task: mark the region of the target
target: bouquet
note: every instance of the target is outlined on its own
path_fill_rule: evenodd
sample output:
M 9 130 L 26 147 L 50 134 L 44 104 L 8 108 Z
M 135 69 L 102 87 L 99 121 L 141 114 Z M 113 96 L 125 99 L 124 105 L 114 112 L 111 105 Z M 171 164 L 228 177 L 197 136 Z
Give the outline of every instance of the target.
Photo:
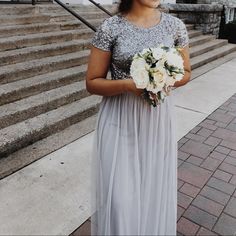
M 163 45 L 159 45 L 158 47 L 145 49 L 141 52 L 135 54 L 132 61 L 130 69 L 130 74 L 132 78 L 133 78 L 137 88 L 144 89 L 142 96 L 149 104 L 155 107 L 159 104 L 164 101 L 165 97 L 169 95 L 172 87 L 176 81 L 180 81 L 184 75 L 184 70 L 183 59 L 180 53 L 180 49 L 177 47 L 167 47 Z

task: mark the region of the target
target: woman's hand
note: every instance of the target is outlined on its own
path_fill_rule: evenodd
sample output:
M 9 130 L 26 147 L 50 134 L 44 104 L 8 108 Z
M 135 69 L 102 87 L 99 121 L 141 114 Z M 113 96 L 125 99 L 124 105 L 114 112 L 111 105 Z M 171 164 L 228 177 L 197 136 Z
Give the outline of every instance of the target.
M 134 81 L 132 80 L 134 79 L 124 79 L 125 86 L 126 90 L 127 91 L 131 92 L 138 96 L 141 96 L 142 92 L 143 94 L 144 89 L 138 89 L 136 86 Z

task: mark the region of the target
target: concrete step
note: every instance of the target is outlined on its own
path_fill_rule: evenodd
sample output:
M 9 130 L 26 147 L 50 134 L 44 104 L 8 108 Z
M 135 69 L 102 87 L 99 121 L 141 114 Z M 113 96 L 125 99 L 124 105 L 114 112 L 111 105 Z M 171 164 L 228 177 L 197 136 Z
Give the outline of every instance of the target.
M 197 68 L 213 61 L 217 59 L 233 52 L 236 51 L 236 45 L 234 44 L 227 44 L 223 46 L 207 52 L 193 58 L 192 57 L 191 64 L 192 69 L 196 69 Z
M 85 81 L 80 81 L 73 83 L 57 88 L 44 92 L 38 94 L 30 97 L 19 100 L 15 102 L 0 106 L 0 129 L 1 129 L 14 124 L 41 114 L 57 108 L 66 104 L 68 104 L 85 97 L 90 95 L 86 90 Z
M 10 83 L 11 82 L 27 78 L 34 76 L 51 72 L 61 69 L 69 68 L 74 66 L 78 66 L 87 63 L 89 52 L 89 50 L 85 50 L 81 51 L 72 53 L 64 54 L 63 57 L 61 55 L 34 60 L 26 62 L 3 66 L 1 67 L 0 76 L 0 84 Z
M 44 33 L 49 32 L 65 30 L 71 30 L 83 28 L 87 28 L 88 30 L 88 27 L 80 21 L 76 19 L 72 19 L 72 20 L 64 22 L 53 22 L 47 23 L 49 22 L 43 23 L 39 23 L 23 25 L 16 25 L 4 26 L 0 27 L 0 38 L 14 36 L 15 36 Z M 102 21 L 106 18 L 102 18 L 98 19 L 93 19 L 89 21 L 92 25 L 96 27 L 102 23 Z
M 1 105 L 16 101 L 20 99 L 28 97 L 36 94 L 63 86 L 74 82 L 83 80 L 85 76 L 86 72 L 87 65 L 83 65 L 77 66 L 71 68 L 59 70 L 49 73 L 32 77 L 27 79 L 21 80 L 6 84 L 0 85 L 0 105 Z
M 47 14 L 51 17 L 50 22 L 63 22 L 72 21 L 76 20 L 80 22 L 80 20 L 79 20 L 74 16 L 70 14 L 68 14 L 65 12 L 64 12 L 61 14 L 58 13 L 53 15 L 51 14 Z M 86 15 L 84 14 L 83 16 L 85 20 L 87 20 L 89 22 L 95 19 L 99 19 L 99 17 L 91 15 Z M 108 16 L 109 15 L 104 15 L 104 13 L 100 13 L 102 16 L 100 18 L 107 18 Z M 98 12 L 97 14 L 99 14 Z
M 49 22 L 51 17 L 48 15 L 18 15 L 16 16 L 9 15 L 5 16 L 1 16 L 0 19 L 0 25 L 6 25 L 4 26 L 11 25 L 20 25 L 25 24 L 40 23 L 44 23 Z
M 205 43 L 212 40 L 216 39 L 217 38 L 213 35 L 201 35 L 196 37 L 190 38 L 189 42 L 189 46 L 191 47 Z
M 195 46 L 191 47 L 190 50 L 190 57 L 192 58 L 194 57 L 202 54 L 217 48 L 219 48 L 223 46 L 228 44 L 228 40 L 216 39 L 215 40 L 211 40 L 208 42 Z
M 186 27 L 188 31 L 190 30 L 194 30 L 194 25 L 192 24 L 186 24 Z
M 91 38 L 94 33 L 92 30 L 88 29 L 80 29 L 78 30 L 72 30 L 53 32 L 42 33 L 36 34 L 32 34 L 21 36 L 17 36 L 2 38 L 0 40 L 0 51 L 2 51 L 16 49 L 32 46 L 42 45 L 55 43 L 68 41 L 76 39 L 86 39 Z
M 68 21 L 72 20 L 76 20 L 78 19 L 69 13 L 70 12 L 64 11 L 65 12 L 53 13 L 48 13 L 43 15 L 49 15 L 51 17 L 50 21 L 53 22 L 58 22 L 67 20 Z M 97 19 L 106 18 L 110 16 L 106 14 L 106 13 L 102 11 L 98 11 L 90 12 L 89 13 L 82 11 L 84 12 L 78 12 L 76 11 L 78 14 L 84 18 L 89 21 L 93 19 Z
M 0 14 L 1 16 L 14 15 L 21 15 L 30 14 L 34 14 L 36 13 L 35 8 L 36 7 L 28 4 L 1 4 L 0 10 Z
M 61 131 L 53 134 L 45 138 L 28 145 L 27 146 L 16 151 L 7 156 L 7 158 L 0 158 L 0 180 L 11 174 L 32 163 L 33 162 L 38 160 L 47 155 L 80 138 L 86 135 L 94 130 L 97 116 L 95 115 L 90 116 L 81 121 L 69 126 Z
M 66 12 L 66 10 L 62 8 L 62 7 L 55 3 L 56 4 L 50 5 L 51 4 L 47 5 L 37 6 L 36 11 L 37 13 L 46 14 L 50 14 L 57 13 L 61 14 Z M 89 5 L 85 6 L 86 5 L 75 4 L 77 5 L 69 5 L 68 7 L 73 10 L 79 13 L 82 12 L 83 12 L 86 14 L 88 14 L 92 12 L 101 12 L 103 11 L 93 5 Z M 116 5 L 103 5 L 104 8 L 111 12 L 111 13 L 116 11 Z
M 62 130 L 96 113 L 101 100 L 101 96 L 96 96 L 92 95 L 74 102 L 70 104 L 65 105 L 53 110 L 16 124 L 12 125 L 0 130 L 0 157 L 3 157 L 30 144 Z
M 197 37 L 202 35 L 202 31 L 198 30 L 188 30 L 189 39 L 190 38 L 192 38 Z
M 0 52 L 0 66 L 8 65 L 18 63 L 25 62 L 31 60 L 39 59 L 58 55 L 61 55 L 78 51 L 85 50 L 89 49 L 90 40 L 83 39 L 79 40 L 75 40 L 57 43 L 45 45 L 30 47 L 29 47 L 7 51 Z

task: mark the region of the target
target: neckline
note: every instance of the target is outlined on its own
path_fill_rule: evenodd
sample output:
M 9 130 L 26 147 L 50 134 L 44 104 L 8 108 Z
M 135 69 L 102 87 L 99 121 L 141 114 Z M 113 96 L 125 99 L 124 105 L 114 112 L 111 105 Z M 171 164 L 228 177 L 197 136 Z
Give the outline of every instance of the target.
M 149 27 L 142 27 L 134 24 L 121 14 L 120 15 L 120 16 L 126 23 L 130 25 L 134 28 L 141 30 L 150 30 L 155 28 L 156 27 L 160 26 L 162 24 L 164 16 L 164 12 L 159 12 L 161 13 L 160 20 L 158 23 L 153 26 Z

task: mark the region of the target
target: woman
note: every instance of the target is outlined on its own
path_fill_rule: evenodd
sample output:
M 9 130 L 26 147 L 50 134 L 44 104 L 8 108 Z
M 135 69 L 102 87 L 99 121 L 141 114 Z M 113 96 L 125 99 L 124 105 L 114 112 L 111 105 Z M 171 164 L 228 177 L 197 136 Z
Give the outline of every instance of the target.
M 93 37 L 86 79 L 87 90 L 91 93 L 103 96 L 98 115 L 94 140 L 92 165 L 93 163 L 92 174 L 92 208 L 96 209 L 95 214 L 91 217 L 92 235 L 176 235 L 177 207 L 177 160 L 176 121 L 172 92 L 162 104 L 155 107 L 151 106 L 141 97 L 142 89 L 137 89 L 133 80 L 130 76 L 129 71 L 133 55 L 145 48 L 157 46 L 160 42 L 170 47 L 177 45 L 182 47 L 182 55 L 184 60 L 185 72 L 184 78 L 180 81 L 175 83 L 174 87 L 184 86 L 190 80 L 190 72 L 188 36 L 185 24 L 179 19 L 167 13 L 160 12 L 157 8 L 161 0 L 121 0 L 119 7 L 119 12 L 103 22 Z M 111 80 L 106 78 L 109 67 L 111 72 Z

